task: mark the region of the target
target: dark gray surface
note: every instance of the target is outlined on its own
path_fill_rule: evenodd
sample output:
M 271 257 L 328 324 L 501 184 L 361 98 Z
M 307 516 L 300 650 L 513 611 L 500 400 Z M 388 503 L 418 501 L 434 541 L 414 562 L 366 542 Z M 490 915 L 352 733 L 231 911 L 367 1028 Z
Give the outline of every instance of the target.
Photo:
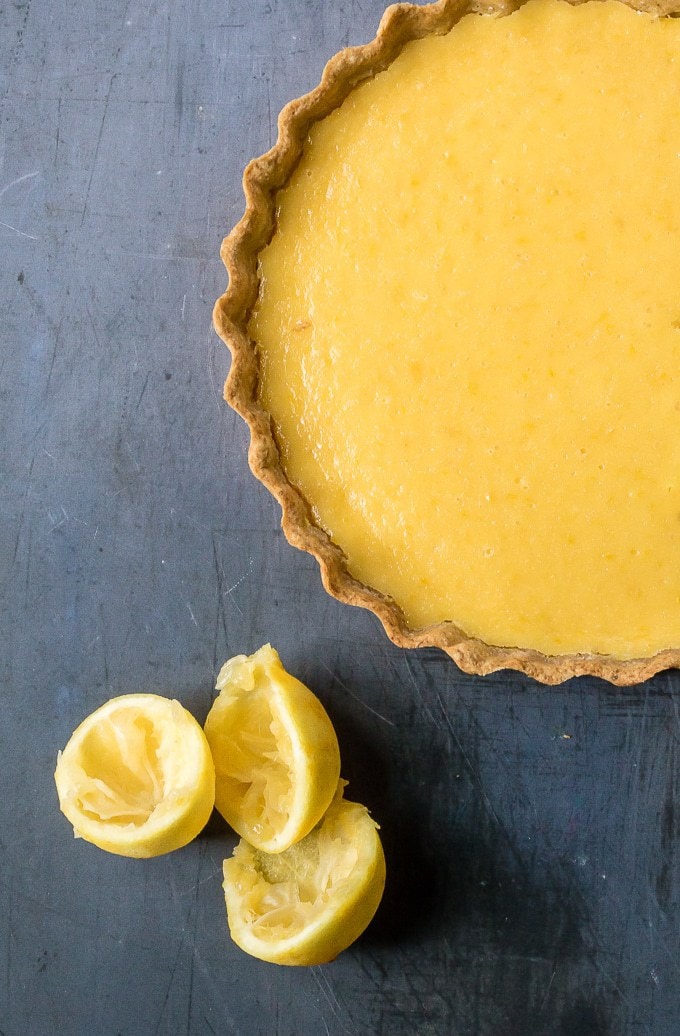
M 220 401 L 229 357 L 210 329 L 211 305 L 226 283 L 218 244 L 242 210 L 240 172 L 248 158 L 268 148 L 281 104 L 315 84 L 326 58 L 343 45 L 373 36 L 382 0 L 143 2 L 29 0 L 0 4 L 0 277 L 4 313 L 0 334 L 0 651 L 2 710 L 0 733 L 0 1031 L 3 1036 L 97 1036 L 101 1034 L 481 1034 L 492 1036 L 673 1036 L 679 1031 L 678 674 L 664 674 L 636 690 L 619 691 L 587 679 L 549 690 L 509 673 L 482 680 L 466 677 L 437 652 L 403 653 L 388 642 L 373 617 L 336 604 L 323 593 L 315 564 L 282 541 L 277 507 L 246 470 L 244 427 Z M 151 862 L 127 862 L 75 841 L 57 807 L 52 775 L 57 751 L 83 716 L 112 695 L 144 689 L 174 695 L 203 719 L 220 662 L 269 641 L 321 697 L 336 724 L 351 794 L 369 805 L 382 826 L 390 873 L 385 899 L 374 925 L 357 945 L 325 968 L 280 969 L 249 959 L 229 942 L 219 872 L 234 840 L 216 820 L 193 846 Z

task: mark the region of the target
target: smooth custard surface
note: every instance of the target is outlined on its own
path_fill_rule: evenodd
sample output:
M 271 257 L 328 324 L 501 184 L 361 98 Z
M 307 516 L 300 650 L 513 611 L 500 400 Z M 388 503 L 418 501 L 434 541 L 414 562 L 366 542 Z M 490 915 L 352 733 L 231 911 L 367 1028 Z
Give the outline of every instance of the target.
M 636 13 L 613 0 L 573 7 L 559 0 L 533 0 L 508 17 L 466 16 L 449 34 L 410 43 L 388 69 L 354 91 L 337 111 L 313 127 L 300 164 L 278 201 L 277 231 L 261 256 L 261 292 L 249 329 L 262 357 L 261 398 L 273 417 L 287 475 L 311 503 L 319 523 L 344 550 L 353 576 L 395 598 L 413 628 L 449 619 L 489 643 L 560 653 L 584 651 L 636 658 L 680 642 L 680 21 Z

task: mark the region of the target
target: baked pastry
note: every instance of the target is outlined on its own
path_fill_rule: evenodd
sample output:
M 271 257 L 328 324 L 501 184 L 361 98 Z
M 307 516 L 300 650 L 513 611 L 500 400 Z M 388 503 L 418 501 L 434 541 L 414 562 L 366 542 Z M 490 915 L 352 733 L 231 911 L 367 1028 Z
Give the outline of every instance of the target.
M 329 62 L 318 88 L 283 109 L 276 146 L 245 169 L 246 213 L 222 246 L 230 286 L 215 308 L 215 325 L 234 355 L 225 397 L 251 426 L 251 469 L 280 501 L 288 540 L 318 557 L 326 590 L 342 601 L 372 609 L 397 645 L 442 647 L 468 673 L 514 668 L 551 684 L 585 672 L 627 685 L 680 662 L 680 377 L 680 306 L 675 273 L 680 242 L 680 128 L 675 117 L 680 86 L 680 25 L 660 3 L 640 11 L 613 0 L 576 5 L 560 0 L 475 4 L 442 0 L 424 7 L 401 4 L 387 10 L 373 43 L 342 52 Z

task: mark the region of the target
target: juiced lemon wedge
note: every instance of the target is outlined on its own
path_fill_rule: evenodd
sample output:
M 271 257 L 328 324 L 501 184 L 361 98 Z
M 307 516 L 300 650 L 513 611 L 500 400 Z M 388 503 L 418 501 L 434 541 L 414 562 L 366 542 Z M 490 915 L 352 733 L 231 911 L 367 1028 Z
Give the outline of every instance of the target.
M 236 848 L 233 857 L 224 862 L 224 888 L 230 932 L 235 943 L 248 953 L 262 960 L 284 965 L 313 965 L 331 961 L 361 934 L 373 917 L 381 899 L 385 882 L 385 859 L 376 826 L 363 806 L 338 798 L 331 805 L 321 823 L 300 842 L 283 852 L 274 855 L 258 851 L 242 840 Z
M 59 755 L 55 775 L 60 808 L 73 825 L 75 835 L 115 854 L 133 857 L 151 857 L 177 849 L 191 841 L 202 829 L 214 808 L 215 774 L 209 747 L 200 725 L 178 702 L 151 694 L 133 694 L 112 698 L 83 721 Z
M 206 720 L 205 731 L 216 767 L 216 807 L 230 825 L 253 846 L 268 853 L 281 852 L 308 834 L 321 818 L 334 797 L 340 772 L 340 757 L 337 739 L 329 717 L 313 693 L 284 669 L 277 652 L 267 644 L 251 656 L 235 656 L 222 667 L 216 686 L 220 692 Z

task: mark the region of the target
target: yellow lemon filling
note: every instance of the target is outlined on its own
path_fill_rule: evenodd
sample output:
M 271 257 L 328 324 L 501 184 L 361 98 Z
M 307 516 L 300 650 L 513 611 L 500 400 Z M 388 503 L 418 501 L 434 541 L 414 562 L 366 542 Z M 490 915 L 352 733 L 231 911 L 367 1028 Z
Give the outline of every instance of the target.
M 636 13 L 613 0 L 573 7 L 559 0 L 532 0 L 509 17 L 465 16 L 450 33 L 410 43 L 388 69 L 354 90 L 340 108 L 312 128 L 302 159 L 278 200 L 276 233 L 261 255 L 261 292 L 249 326 L 262 358 L 261 399 L 272 414 L 286 472 L 309 500 L 319 523 L 346 553 L 351 574 L 397 600 L 412 628 L 449 620 L 488 643 L 536 648 L 549 653 L 598 652 L 626 659 L 680 644 L 680 278 L 680 21 Z

